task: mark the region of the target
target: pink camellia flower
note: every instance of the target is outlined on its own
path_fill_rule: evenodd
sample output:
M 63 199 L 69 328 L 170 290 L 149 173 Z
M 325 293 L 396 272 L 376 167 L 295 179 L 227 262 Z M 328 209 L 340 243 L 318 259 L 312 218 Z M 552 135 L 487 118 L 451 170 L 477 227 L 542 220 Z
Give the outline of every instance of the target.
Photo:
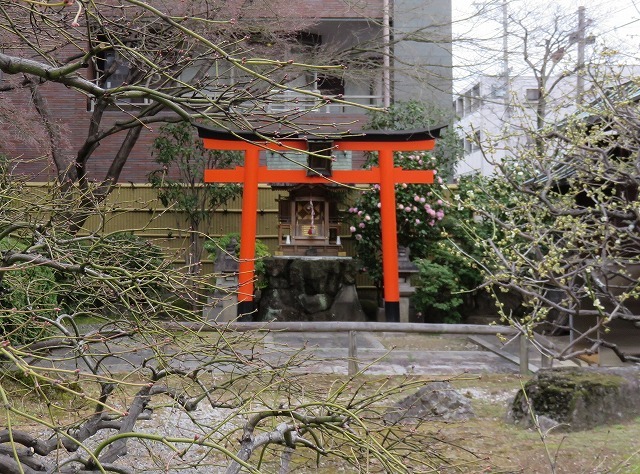
M 402 183 L 402 188 L 406 189 L 408 186 L 406 183 Z
M 418 202 L 420 201 L 420 197 L 417 195 L 414 196 L 414 201 Z
M 436 216 L 438 220 L 442 220 L 442 219 L 444 216 L 444 212 L 442 210 L 439 210 L 436 212 Z
M 382 207 L 381 202 L 378 202 L 377 205 L 378 208 L 381 208 Z
M 370 214 L 369 216 L 368 214 L 364 216 L 364 220 L 366 221 L 370 221 L 371 219 Z
M 415 219 L 415 224 L 417 225 L 421 224 L 421 220 L 419 219 Z
M 420 197 L 420 198 L 419 202 L 421 203 L 425 203 L 426 201 L 427 200 L 423 197 Z
M 425 210 L 427 211 L 432 208 L 431 207 L 429 204 L 425 204 L 424 207 Z
M 405 207 L 401 204 L 398 204 L 398 208 L 399 210 L 403 210 L 404 208 Z
M 443 203 L 444 202 L 440 199 L 438 199 L 437 202 L 438 205 L 442 205 Z
M 362 216 L 363 212 L 363 210 L 362 212 L 361 210 L 357 212 L 358 217 L 359 216 Z
M 433 174 L 436 175 L 437 175 L 437 170 L 433 170 Z
M 359 228 L 365 228 L 365 224 L 366 223 L 362 222 L 358 224 Z
M 408 206 L 404 208 L 404 211 L 407 212 L 411 212 L 412 210 L 412 208 Z
M 377 184 L 374 184 L 373 187 L 375 190 L 379 190 L 380 188 L 381 187 Z
M 431 226 L 434 226 L 435 225 L 435 221 L 433 220 L 429 222 L 430 227 Z
M 434 217 L 436 216 L 436 211 L 432 209 L 428 209 L 427 212 L 429 216 Z
M 356 227 L 355 226 L 351 226 L 349 229 L 351 233 L 355 232 L 356 231 Z
M 418 210 L 416 206 L 413 206 L 412 209 L 415 213 L 417 210 Z
M 356 234 L 355 237 L 355 239 L 359 241 L 363 239 L 361 238 L 363 238 L 361 234 Z
M 420 159 L 419 161 L 418 159 L 418 164 L 421 165 L 425 164 L 422 162 L 424 161 Z M 434 173 L 435 175 L 435 170 Z
M 437 178 L 438 184 L 442 184 L 443 182 L 442 178 L 439 177 Z

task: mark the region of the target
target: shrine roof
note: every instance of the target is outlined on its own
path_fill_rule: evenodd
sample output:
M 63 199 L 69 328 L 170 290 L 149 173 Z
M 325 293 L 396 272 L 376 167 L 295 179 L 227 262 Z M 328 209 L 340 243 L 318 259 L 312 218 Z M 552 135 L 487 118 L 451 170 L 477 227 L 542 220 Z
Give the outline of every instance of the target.
M 402 142 L 434 139 L 439 138 L 441 131 L 447 126 L 439 126 L 427 129 L 397 130 L 364 130 L 350 133 L 346 132 L 327 135 L 310 135 L 299 132 L 286 133 L 266 132 L 259 132 L 252 131 L 219 129 L 199 124 L 193 124 L 198 130 L 200 138 L 228 140 L 248 141 L 252 142 L 273 139 L 277 140 L 296 139 L 311 141 L 321 141 L 325 140 L 351 142 Z

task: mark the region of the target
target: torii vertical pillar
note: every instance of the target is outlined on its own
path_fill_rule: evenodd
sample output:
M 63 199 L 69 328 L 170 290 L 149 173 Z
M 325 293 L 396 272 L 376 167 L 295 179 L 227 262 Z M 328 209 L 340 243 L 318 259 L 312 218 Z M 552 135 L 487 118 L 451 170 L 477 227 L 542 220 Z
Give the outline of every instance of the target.
M 379 150 L 380 184 L 380 204 L 381 230 L 383 265 L 383 278 L 385 306 L 385 316 L 387 321 L 394 322 L 400 322 L 400 305 L 398 260 L 397 223 L 393 156 L 393 150 L 386 147 Z
M 257 231 L 258 183 L 295 183 L 318 184 L 338 183 L 353 184 L 380 184 L 382 254 L 383 258 L 383 277 L 386 321 L 398 323 L 400 312 L 395 187 L 396 183 L 424 184 L 433 182 L 433 170 L 403 170 L 394 166 L 392 154 L 396 151 L 420 151 L 433 149 L 439 129 L 395 132 L 364 132 L 359 136 L 342 137 L 333 140 L 335 149 L 346 151 L 377 151 L 379 155 L 379 167 L 366 170 L 334 171 L 330 177 L 308 175 L 307 170 L 271 170 L 259 166 L 259 155 L 261 150 L 297 151 L 304 153 L 308 151 L 307 140 L 298 138 L 282 140 L 272 137 L 267 138 L 248 132 L 230 132 L 198 126 L 200 136 L 204 139 L 205 148 L 221 150 L 241 150 L 245 152 L 245 165 L 231 170 L 205 170 L 205 182 L 228 183 L 244 183 L 243 191 L 238 298 L 238 316 L 247 315 L 255 310 L 253 301 L 255 245 Z
M 258 193 L 259 184 L 258 175 L 260 148 L 254 146 L 245 151 L 245 176 L 243 192 L 241 227 L 240 258 L 239 266 L 238 311 L 239 316 L 253 313 L 255 308 L 253 303 L 255 259 L 255 243 L 257 236 L 257 225 Z

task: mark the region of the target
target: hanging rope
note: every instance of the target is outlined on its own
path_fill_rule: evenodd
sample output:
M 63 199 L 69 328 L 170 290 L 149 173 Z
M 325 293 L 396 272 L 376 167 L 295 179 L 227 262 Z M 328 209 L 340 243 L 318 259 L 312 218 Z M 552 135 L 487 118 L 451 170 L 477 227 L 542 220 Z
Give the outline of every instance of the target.
M 315 231 L 314 226 L 315 219 L 315 215 L 314 204 L 311 198 L 310 198 L 311 218 L 311 225 L 308 232 L 309 235 L 313 235 Z

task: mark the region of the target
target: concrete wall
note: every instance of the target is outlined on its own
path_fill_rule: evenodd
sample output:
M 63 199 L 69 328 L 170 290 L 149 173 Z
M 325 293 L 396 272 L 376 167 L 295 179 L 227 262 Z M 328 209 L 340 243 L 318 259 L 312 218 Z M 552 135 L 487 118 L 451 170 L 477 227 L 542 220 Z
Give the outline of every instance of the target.
M 452 7 L 451 0 L 395 0 L 392 11 L 394 40 L 394 53 L 393 75 L 394 101 L 414 99 L 434 104 L 445 110 L 450 110 L 452 90 L 452 51 L 451 47 L 452 31 Z

